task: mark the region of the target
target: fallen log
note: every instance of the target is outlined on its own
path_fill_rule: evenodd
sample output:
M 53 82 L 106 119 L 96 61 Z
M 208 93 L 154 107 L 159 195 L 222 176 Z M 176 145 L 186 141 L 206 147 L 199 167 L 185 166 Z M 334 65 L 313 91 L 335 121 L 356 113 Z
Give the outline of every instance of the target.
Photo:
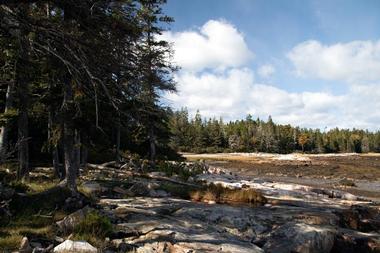
M 115 166 L 119 163 L 116 161 L 111 161 L 107 162 L 100 165 L 106 167 L 111 166 Z

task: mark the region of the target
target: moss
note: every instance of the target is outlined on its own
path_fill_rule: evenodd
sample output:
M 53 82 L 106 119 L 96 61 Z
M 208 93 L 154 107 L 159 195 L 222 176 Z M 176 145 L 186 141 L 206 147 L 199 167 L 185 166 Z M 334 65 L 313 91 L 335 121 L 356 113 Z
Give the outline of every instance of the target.
M 57 184 L 59 182 L 51 181 L 39 181 L 37 182 L 33 182 L 27 183 L 28 189 L 29 187 L 29 192 L 34 193 L 38 193 L 43 192 L 50 189 L 54 188 Z

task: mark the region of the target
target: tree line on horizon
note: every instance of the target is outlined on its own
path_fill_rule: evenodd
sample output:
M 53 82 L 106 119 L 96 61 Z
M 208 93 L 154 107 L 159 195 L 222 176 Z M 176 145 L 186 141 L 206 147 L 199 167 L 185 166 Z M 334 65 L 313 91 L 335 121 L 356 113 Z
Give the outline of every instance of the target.
M 160 97 L 163 92 L 172 92 L 176 90 L 173 74 L 177 68 L 170 61 L 172 53 L 170 44 L 157 38 L 174 20 L 162 12 L 162 7 L 167 0 L 113 0 L 107 1 L 85 0 L 41 0 L 19 1 L 0 1 L 0 111 L 0 153 L 1 163 L 14 160 L 17 164 L 17 176 L 19 180 L 28 178 L 31 167 L 41 164 L 52 164 L 58 177 L 62 180 L 61 184 L 75 191 L 79 167 L 89 161 L 120 160 L 121 150 L 128 150 L 144 155 L 153 163 L 158 155 L 168 153 L 168 108 L 160 104 Z
M 318 129 L 303 128 L 274 123 L 270 115 L 267 122 L 258 118 L 254 119 L 250 114 L 245 119 L 233 121 L 226 123 L 221 119 L 212 118 L 204 119 L 198 111 L 194 117 L 190 118 L 187 109 L 184 108 L 171 114 L 170 122 L 171 136 L 170 143 L 171 147 L 176 150 L 182 152 L 206 153 L 229 152 L 257 152 L 280 153 L 284 154 L 296 152 L 319 153 L 327 153 L 354 152 L 359 153 L 376 152 L 380 152 L 380 131 L 374 132 L 370 132 L 366 130 L 354 129 L 343 129 L 335 128 L 325 132 Z

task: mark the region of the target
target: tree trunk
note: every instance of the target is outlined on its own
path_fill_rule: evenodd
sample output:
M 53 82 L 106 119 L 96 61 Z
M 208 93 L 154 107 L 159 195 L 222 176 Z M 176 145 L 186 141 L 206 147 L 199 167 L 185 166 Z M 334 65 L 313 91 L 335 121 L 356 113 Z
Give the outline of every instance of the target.
M 17 176 L 19 180 L 28 178 L 29 174 L 29 148 L 28 143 L 29 139 L 28 132 L 28 111 L 29 89 L 28 85 L 29 79 L 29 69 L 28 67 L 29 63 L 28 58 L 29 58 L 27 38 L 23 37 L 27 35 L 22 33 L 20 40 L 20 52 L 17 61 L 16 76 L 16 80 L 18 91 L 19 104 L 18 127 L 18 151 L 19 167 Z
M 48 123 L 48 139 L 50 143 L 49 147 L 49 151 L 52 153 L 52 162 L 54 170 L 55 176 L 55 177 L 61 179 L 62 181 L 64 177 L 63 176 L 62 170 L 59 165 L 59 160 L 58 143 L 53 143 L 51 142 L 53 137 L 53 130 L 54 114 L 54 110 L 52 106 L 49 106 Z
M 75 166 L 77 169 L 77 174 L 79 177 L 80 173 L 80 169 L 79 171 L 81 160 L 81 143 L 80 132 L 77 130 L 75 130 L 74 142 L 74 158 Z
M 74 152 L 74 144 L 75 132 L 73 118 L 74 105 L 73 96 L 73 92 L 71 84 L 70 78 L 67 78 L 66 82 L 64 85 L 64 99 L 63 122 L 63 135 L 64 157 L 64 163 L 66 175 L 66 185 L 72 192 L 76 192 L 77 190 L 76 180 L 78 167 L 75 161 Z
M 81 154 L 80 159 L 80 165 L 81 167 L 85 167 L 87 163 L 88 154 L 88 150 L 87 146 L 88 142 L 87 141 L 87 137 L 86 133 L 83 133 L 81 134 L 82 142 L 80 147 L 81 151 L 80 149 Z
M 59 160 L 59 153 L 58 148 L 59 147 L 55 146 L 53 147 L 52 148 L 52 161 L 55 174 L 55 176 L 61 180 L 63 180 L 65 178 L 65 174 L 63 169 L 60 165 Z
M 155 164 L 156 152 L 156 142 L 155 138 L 154 131 L 153 127 L 151 127 L 149 133 L 150 150 L 150 159 L 154 167 Z
M 119 163 L 120 163 L 120 136 L 121 128 L 120 119 L 120 115 L 118 115 L 117 120 L 116 138 L 116 162 Z
M 0 154 L 1 160 L 5 159 L 8 151 L 9 145 L 9 138 L 8 140 L 10 128 L 9 123 L 0 128 Z M 14 96 L 15 84 L 13 79 L 9 84 L 7 88 L 5 104 L 5 109 L 4 113 L 7 113 L 13 106 Z

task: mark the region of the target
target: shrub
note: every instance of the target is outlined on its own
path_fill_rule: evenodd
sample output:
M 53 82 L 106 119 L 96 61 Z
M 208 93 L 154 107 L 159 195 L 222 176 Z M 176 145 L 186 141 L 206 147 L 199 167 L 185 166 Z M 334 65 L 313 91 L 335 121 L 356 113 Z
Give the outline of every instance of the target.
M 185 163 L 176 162 L 172 162 L 160 161 L 157 167 L 158 171 L 165 172 L 166 176 L 171 177 L 172 175 L 177 174 L 181 179 L 185 181 L 190 177 L 203 173 L 203 172 L 205 168 L 204 164 L 200 163 L 194 163 L 190 165 L 188 165 Z

